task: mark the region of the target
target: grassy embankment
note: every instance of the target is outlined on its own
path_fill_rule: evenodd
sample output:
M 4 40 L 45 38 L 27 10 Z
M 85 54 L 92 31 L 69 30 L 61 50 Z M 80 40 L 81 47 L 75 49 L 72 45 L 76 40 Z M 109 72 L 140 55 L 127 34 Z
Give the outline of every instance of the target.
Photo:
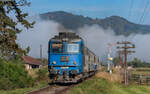
M 99 74 L 93 77 L 89 79 L 91 80 L 87 80 L 73 88 L 70 93 L 71 94 L 150 94 L 150 86 L 146 85 L 139 85 L 133 84 L 126 87 L 123 83 L 122 85 L 120 78 L 121 76 L 117 74 L 115 74 L 109 75 L 109 74 L 105 72 L 100 72 L 102 73 L 97 73 Z
M 34 87 L 26 88 L 20 88 L 12 90 L 7 90 L 9 91 L 4 90 L 0 90 L 0 94 L 24 94 L 30 91 L 34 90 L 47 86 L 47 83 L 43 81 L 44 82 L 41 82 L 35 86 Z
M 90 80 L 88 80 L 77 86 L 72 89 L 70 94 L 150 94 L 150 86 L 144 86 L 142 85 L 143 86 L 137 85 L 131 85 L 127 87 L 126 87 L 123 85 L 118 83 L 110 82 L 104 79 L 105 78 L 100 78 L 94 77 Z

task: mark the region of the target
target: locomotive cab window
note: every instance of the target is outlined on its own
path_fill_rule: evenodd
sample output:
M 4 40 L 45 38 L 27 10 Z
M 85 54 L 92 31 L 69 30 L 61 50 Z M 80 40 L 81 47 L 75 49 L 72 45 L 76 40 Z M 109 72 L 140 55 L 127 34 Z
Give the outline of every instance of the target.
M 67 53 L 78 53 L 79 51 L 79 44 L 67 44 Z
M 62 53 L 63 51 L 63 44 L 59 43 L 53 43 L 52 46 L 52 52 L 55 53 Z

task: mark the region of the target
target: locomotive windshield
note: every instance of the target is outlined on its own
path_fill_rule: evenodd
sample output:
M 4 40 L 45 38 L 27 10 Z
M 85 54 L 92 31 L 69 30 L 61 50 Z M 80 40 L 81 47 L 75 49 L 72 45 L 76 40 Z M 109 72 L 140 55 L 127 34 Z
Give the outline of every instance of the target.
M 78 53 L 79 51 L 79 44 L 67 44 L 67 53 Z
M 52 46 L 52 52 L 55 53 L 63 53 L 63 44 L 59 43 L 53 43 Z

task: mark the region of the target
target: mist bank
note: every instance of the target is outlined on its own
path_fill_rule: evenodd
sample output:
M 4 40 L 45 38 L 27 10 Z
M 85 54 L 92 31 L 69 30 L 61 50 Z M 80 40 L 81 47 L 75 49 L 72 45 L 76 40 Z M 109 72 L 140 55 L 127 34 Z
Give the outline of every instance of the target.
M 107 56 L 108 49 L 107 46 L 108 43 L 115 43 L 119 41 L 121 42 L 124 41 L 129 41 L 133 43 L 134 45 L 135 43 L 136 48 L 134 49 L 130 49 L 128 50 L 136 51 L 136 53 L 131 54 L 133 55 L 128 55 L 128 59 L 130 60 L 134 58 L 135 57 L 139 58 L 143 61 L 147 61 L 150 62 L 150 51 L 147 49 L 150 48 L 150 44 L 149 42 L 150 38 L 150 34 L 133 34 L 127 37 L 123 36 L 124 35 L 118 36 L 116 36 L 114 32 L 111 28 L 105 29 L 105 30 L 98 26 L 99 25 L 94 25 L 92 26 L 86 26 L 82 28 L 79 29 L 79 34 L 85 41 L 85 45 L 86 45 L 96 54 L 102 59 L 106 60 Z M 117 51 L 116 46 L 118 45 L 115 45 L 111 47 L 111 56 L 113 57 L 117 56 L 117 52 L 115 51 Z
M 17 41 L 23 49 L 24 48 L 25 48 L 29 46 L 30 47 L 30 51 L 28 55 L 31 56 L 38 58 L 40 57 L 40 45 L 42 45 L 42 52 L 43 50 L 42 54 L 44 58 L 47 58 L 48 54 L 47 56 L 48 52 L 48 43 L 49 39 L 53 37 L 55 35 L 57 35 L 59 30 L 58 31 L 59 24 L 55 22 L 51 21 L 43 21 L 38 19 L 35 24 L 34 27 L 34 28 L 27 30 L 23 29 L 24 31 L 25 32 L 21 32 L 18 36 L 18 40 Z
M 84 27 L 80 28 L 77 29 L 77 31 L 67 30 L 63 28 L 63 26 L 56 22 L 52 21 L 48 21 L 42 20 L 38 17 L 36 17 L 36 22 L 33 29 L 26 30 L 18 35 L 18 39 L 17 41 L 21 46 L 21 47 L 25 48 L 28 46 L 30 46 L 31 50 L 30 49 L 29 55 L 35 57 L 39 58 L 40 56 L 40 45 L 42 45 L 43 51 L 43 57 L 47 58 L 48 54 L 47 52 L 48 48 L 48 43 L 49 39 L 58 34 L 58 32 L 66 31 L 69 32 L 75 32 L 84 39 L 84 42 L 86 46 L 102 59 L 105 58 L 107 58 L 107 44 L 110 43 L 114 43 L 118 41 L 130 41 L 136 45 L 136 48 L 134 49 L 136 52 L 137 53 L 128 56 L 129 59 L 132 59 L 133 57 L 137 57 L 144 61 L 146 61 L 150 62 L 150 52 L 148 49 L 150 46 L 149 39 L 150 41 L 150 34 L 144 34 L 146 35 L 140 34 L 133 34 L 127 37 L 126 37 L 122 35 L 116 36 L 114 32 L 111 28 L 105 29 L 104 29 L 97 25 L 90 25 L 92 26 L 85 25 Z M 115 57 L 117 55 L 116 50 L 116 46 L 113 46 L 112 49 L 111 53 L 112 57 Z M 34 17 L 32 20 L 35 19 Z

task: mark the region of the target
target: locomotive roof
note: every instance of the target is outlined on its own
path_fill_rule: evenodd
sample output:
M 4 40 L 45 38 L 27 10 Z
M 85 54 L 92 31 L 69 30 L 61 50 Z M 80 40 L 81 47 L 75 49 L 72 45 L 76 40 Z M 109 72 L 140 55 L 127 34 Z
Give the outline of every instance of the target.
M 82 40 L 80 36 L 79 38 L 78 34 L 77 36 L 76 33 L 72 32 L 59 32 L 59 35 L 54 36 L 51 40 L 53 41 L 62 42 L 77 42 Z

